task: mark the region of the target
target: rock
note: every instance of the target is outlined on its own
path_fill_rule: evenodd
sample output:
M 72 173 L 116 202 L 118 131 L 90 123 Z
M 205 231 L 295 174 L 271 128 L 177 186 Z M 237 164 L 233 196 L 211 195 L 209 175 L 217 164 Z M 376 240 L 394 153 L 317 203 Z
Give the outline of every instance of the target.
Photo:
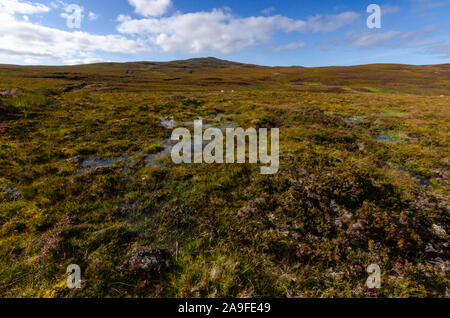
M 342 221 L 338 218 L 336 218 L 334 222 L 335 226 L 340 227 L 344 226 L 343 225 Z
M 14 96 L 18 94 L 18 93 L 23 91 L 23 89 L 19 88 L 14 88 L 10 90 L 0 89 L 0 96 L 6 97 L 10 96 Z
M 430 242 L 426 247 L 425 250 L 426 253 L 438 253 L 440 252 L 436 250 Z
M 329 278 L 335 279 L 339 281 L 340 281 L 344 278 L 345 274 L 345 272 L 334 272 L 331 268 L 327 270 L 326 276 L 331 277 Z
M 211 270 L 211 278 L 213 281 L 217 281 L 221 279 L 223 273 L 221 269 L 217 267 L 216 267 Z
M 432 177 L 435 178 L 443 178 L 444 176 L 444 174 L 439 170 L 435 169 L 434 171 L 433 169 Z
M 354 230 L 359 231 L 359 230 L 363 230 L 364 228 L 363 224 L 359 221 L 357 222 L 353 224 L 352 224 L 351 228 Z
M 1 186 L 0 189 L 0 194 L 9 202 L 18 200 L 22 195 L 15 187 L 7 187 Z
M 446 231 L 440 226 L 435 224 L 433 224 L 432 227 L 432 233 L 441 238 L 444 239 L 447 237 Z
M 348 221 L 350 221 L 352 219 L 353 215 L 354 214 L 352 214 L 347 211 L 342 215 L 342 219 Z
M 243 216 L 253 216 L 261 214 L 264 210 L 264 209 L 266 202 L 264 198 L 256 198 L 249 201 L 248 201 L 247 205 L 242 208 L 239 210 L 238 215 Z
M 127 256 L 127 260 L 123 267 L 129 270 L 127 271 L 138 273 L 138 272 L 145 273 L 160 273 L 164 270 L 166 266 L 166 262 L 170 256 L 169 251 L 164 249 L 154 249 L 150 247 L 138 246 L 133 249 Z
M 440 259 L 439 257 L 429 261 L 429 263 L 440 268 L 442 271 L 446 271 L 448 266 L 448 262 L 443 261 L 441 257 Z
M 191 287 L 191 292 L 194 293 L 204 291 L 206 288 L 206 284 L 203 282 L 198 285 L 192 288 Z
M 357 144 L 358 148 L 361 152 L 362 151 L 366 148 L 365 147 L 364 143 L 360 142 L 358 143 Z

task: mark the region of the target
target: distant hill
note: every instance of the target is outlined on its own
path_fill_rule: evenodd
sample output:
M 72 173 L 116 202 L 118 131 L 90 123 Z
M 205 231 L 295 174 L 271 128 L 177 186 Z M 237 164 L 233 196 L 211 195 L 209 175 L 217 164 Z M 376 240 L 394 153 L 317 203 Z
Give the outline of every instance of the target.
M 236 88 L 243 87 L 258 87 L 267 89 L 282 86 L 292 90 L 318 92 L 353 93 L 404 93 L 426 95 L 448 95 L 450 90 L 450 64 L 419 66 L 395 64 L 378 64 L 342 67 L 271 67 L 246 64 L 223 60 L 212 57 L 163 62 L 98 63 L 96 64 L 69 66 L 26 66 L 0 65 L 0 75 L 12 77 L 20 77 L 24 87 L 36 85 L 35 78 L 52 79 L 70 83 L 77 86 L 80 82 L 84 85 L 100 82 L 122 87 L 126 86 L 130 83 L 139 83 L 144 88 L 150 85 L 167 87 L 174 86 L 179 88 L 196 87 L 210 87 L 217 86 L 219 90 L 228 87 Z M 35 79 L 27 84 L 24 78 Z
M 246 64 L 235 62 L 224 60 L 212 57 L 208 57 L 206 58 L 196 58 L 184 60 L 180 60 L 165 62 L 161 62 L 156 64 L 177 67 L 200 67 L 219 68 L 223 68 L 235 66 L 240 66 L 244 67 L 250 64 Z

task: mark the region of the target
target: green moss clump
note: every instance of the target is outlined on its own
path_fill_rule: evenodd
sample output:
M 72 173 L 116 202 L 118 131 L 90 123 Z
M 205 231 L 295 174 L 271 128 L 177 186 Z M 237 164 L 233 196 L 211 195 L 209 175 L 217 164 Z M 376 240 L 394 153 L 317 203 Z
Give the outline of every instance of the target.
M 153 144 L 145 148 L 145 152 L 149 154 L 156 154 L 164 150 L 164 146 L 163 146 L 159 144 Z

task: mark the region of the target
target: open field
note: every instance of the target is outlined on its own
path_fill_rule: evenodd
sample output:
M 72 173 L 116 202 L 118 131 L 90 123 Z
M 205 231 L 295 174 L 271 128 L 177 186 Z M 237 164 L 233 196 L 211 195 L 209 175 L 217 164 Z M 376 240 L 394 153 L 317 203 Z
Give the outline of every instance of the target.
M 208 58 L 162 63 L 97 64 L 67 67 L 27 67 L 0 65 L 0 297 L 248 297 L 449 297 L 449 282 L 450 181 L 450 64 L 430 66 L 378 65 L 313 68 L 292 67 L 284 68 L 247 65 Z M 163 151 L 172 131 L 167 122 L 187 127 L 199 116 L 214 126 L 280 128 L 280 169 L 276 175 L 260 175 L 260 165 L 242 164 L 191 164 L 175 165 Z M 82 290 L 71 290 L 66 287 L 66 269 L 69 264 L 80 264 L 83 279 Z M 368 289 L 366 267 L 378 263 L 382 271 L 382 289 Z

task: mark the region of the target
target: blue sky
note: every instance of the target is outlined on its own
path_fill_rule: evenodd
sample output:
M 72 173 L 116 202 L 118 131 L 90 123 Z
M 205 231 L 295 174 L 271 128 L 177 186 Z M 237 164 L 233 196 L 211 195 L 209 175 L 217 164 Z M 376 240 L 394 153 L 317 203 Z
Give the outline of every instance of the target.
M 62 65 L 109 61 L 121 62 L 132 61 L 163 61 L 195 57 L 212 56 L 235 61 L 265 65 L 293 65 L 312 66 L 349 65 L 377 63 L 431 64 L 450 63 L 450 0 L 348 1 L 226 0 L 72 0 L 47 0 L 35 1 L 13 0 L 0 0 L 0 63 Z M 369 29 L 366 22 L 370 14 L 366 10 L 371 3 L 381 6 L 381 28 Z

